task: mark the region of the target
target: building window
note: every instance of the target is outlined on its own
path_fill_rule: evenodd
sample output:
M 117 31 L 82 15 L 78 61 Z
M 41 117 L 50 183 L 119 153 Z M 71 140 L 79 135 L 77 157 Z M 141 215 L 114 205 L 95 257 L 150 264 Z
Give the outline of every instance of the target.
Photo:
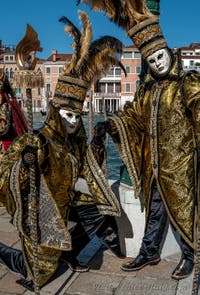
M 8 61 L 9 60 L 9 56 L 5 56 L 5 61 Z
M 125 69 L 127 74 L 130 73 L 130 66 L 126 66 Z
M 114 89 L 114 84 L 112 83 L 107 83 L 107 93 L 113 93 Z
M 61 74 L 63 70 L 63 67 L 59 67 L 58 72 L 59 70 L 59 74 Z
M 132 58 L 132 52 L 124 52 L 123 55 L 124 58 Z
M 141 56 L 140 52 L 134 52 L 134 57 L 137 58 L 141 58 Z
M 117 93 L 121 92 L 121 83 L 115 83 L 115 92 Z
M 105 88 L 106 90 L 105 83 L 101 83 L 99 86 L 101 87 L 99 87 L 100 93 L 105 93 Z
M 115 71 L 115 75 L 117 76 L 121 76 L 121 69 L 120 68 L 116 68 Z
M 38 88 L 38 95 L 41 95 L 41 88 Z
M 13 79 L 13 71 L 11 67 L 10 72 L 10 79 Z
M 10 56 L 10 61 L 13 61 L 14 60 L 14 56 Z
M 130 91 L 130 83 L 126 83 L 125 87 L 126 85 L 126 92 L 129 93 Z
M 141 70 L 141 67 L 136 67 L 136 73 L 139 74 L 140 74 Z
M 194 65 L 194 61 L 192 59 L 190 62 L 190 66 L 193 66 Z
M 50 67 L 46 67 L 46 74 L 50 74 L 51 70 L 51 68 Z

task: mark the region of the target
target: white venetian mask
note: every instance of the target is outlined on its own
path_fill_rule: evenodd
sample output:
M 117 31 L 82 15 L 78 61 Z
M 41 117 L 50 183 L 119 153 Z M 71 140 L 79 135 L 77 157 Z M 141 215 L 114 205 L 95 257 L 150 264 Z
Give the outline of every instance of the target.
M 68 134 L 73 134 L 76 130 L 80 120 L 80 112 L 75 112 L 63 109 L 60 109 L 59 112 L 63 120 Z
M 146 60 L 151 70 L 158 75 L 160 75 L 161 76 L 166 74 L 169 70 L 171 66 L 171 57 L 169 51 L 165 48 L 163 49 L 161 49 L 153 53 L 152 55 L 148 56 Z

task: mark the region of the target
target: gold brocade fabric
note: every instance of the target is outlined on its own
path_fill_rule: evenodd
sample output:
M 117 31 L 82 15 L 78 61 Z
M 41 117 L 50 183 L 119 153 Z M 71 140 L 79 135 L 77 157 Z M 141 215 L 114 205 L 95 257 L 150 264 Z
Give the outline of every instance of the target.
M 183 82 L 184 73 L 178 69 L 177 59 L 174 66 L 166 80 L 159 82 L 149 75 L 139 89 L 136 97 L 131 106 L 127 106 L 124 110 L 111 118 L 115 125 L 115 129 L 119 132 L 120 138 L 120 142 L 117 146 L 122 159 L 126 166 L 138 197 L 140 182 L 142 185 L 144 196 L 144 202 L 147 212 L 148 219 L 152 180 L 155 179 L 164 204 L 171 222 L 190 246 L 194 247 L 195 205 L 196 175 L 195 148 L 200 146 L 199 136 L 200 132 L 200 77 L 193 73 L 187 76 Z M 186 96 L 183 98 L 183 91 Z
M 84 161 L 86 153 L 86 136 L 82 121 L 73 135 L 67 135 L 58 109 L 53 105 L 51 105 L 44 125 L 34 136 L 34 145 L 38 147 L 39 179 L 39 184 L 37 188 L 39 192 L 39 212 L 38 216 L 39 232 L 39 251 L 38 253 L 40 286 L 43 286 L 55 272 L 61 252 L 71 249 L 71 238 L 67 228 L 70 206 L 85 205 L 98 202 L 98 197 L 81 193 L 75 191 L 75 184 L 79 176 L 83 177 L 84 173 Z M 27 144 L 27 133 L 14 142 L 3 157 L 0 166 L 0 201 L 4 202 L 8 212 L 12 217 L 13 224 L 19 229 L 22 242 L 23 253 L 30 278 L 32 278 L 33 268 L 33 249 L 31 239 L 31 231 L 28 190 L 29 186 L 29 176 L 27 170 L 21 163 L 21 152 Z M 107 207 L 112 206 L 105 197 L 103 202 Z M 91 177 L 89 181 L 93 182 Z
M 105 215 L 120 216 L 121 212 L 120 205 L 118 200 L 115 194 L 112 190 L 109 185 L 106 177 L 105 176 L 105 171 L 100 167 L 95 158 L 92 149 L 92 148 L 91 144 L 88 148 L 84 163 L 84 177 L 86 180 L 88 184 L 89 189 L 92 194 L 97 207 L 101 213 Z
M 86 139 L 84 133 L 82 140 L 75 139 L 73 145 L 65 139 L 64 126 L 57 110 L 53 106 L 50 110 L 44 126 L 34 138 L 34 145 L 38 147 L 38 160 L 41 174 L 40 181 L 40 209 L 39 220 L 40 234 L 39 265 L 41 281 L 41 285 L 47 282 L 49 278 L 54 272 L 57 266 L 58 260 L 62 250 L 71 250 L 71 239 L 67 227 L 67 219 L 70 203 L 71 205 L 71 193 L 74 189 L 74 186 L 80 171 L 81 167 L 80 163 Z M 0 180 L 1 198 L 6 206 L 8 212 L 13 218 L 13 223 L 17 226 L 23 241 L 27 242 L 22 246 L 26 250 L 24 253 L 26 260 L 27 267 L 30 267 L 29 271 L 30 277 L 32 273 L 32 246 L 30 238 L 30 218 L 28 214 L 28 193 L 27 186 L 29 185 L 27 171 L 20 164 L 21 152 L 27 143 L 27 135 L 24 135 L 14 142 L 9 148 L 7 152 L 2 159 L 0 169 Z M 75 151 L 76 141 L 80 144 Z M 81 126 L 78 133 L 81 133 Z

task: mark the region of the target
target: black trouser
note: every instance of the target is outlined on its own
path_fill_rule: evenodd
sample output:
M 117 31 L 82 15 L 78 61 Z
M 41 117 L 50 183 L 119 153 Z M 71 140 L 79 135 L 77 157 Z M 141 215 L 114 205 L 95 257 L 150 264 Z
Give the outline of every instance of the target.
M 20 273 L 25 277 L 27 276 L 27 272 L 22 253 L 20 250 L 12 248 L 2 243 L 0 243 L 0 262 L 2 262 L 11 270 L 15 272 Z
M 114 216 L 106 216 L 101 214 L 95 205 L 85 205 L 81 206 L 78 206 L 71 209 L 69 219 L 78 222 L 70 231 L 71 236 L 72 240 L 72 251 L 66 251 L 67 255 L 73 255 L 77 256 L 80 252 L 88 243 L 94 236 L 96 234 L 106 246 L 112 250 L 117 255 L 121 254 L 119 241 L 118 234 L 118 230 L 116 222 Z
M 140 250 L 140 254 L 145 255 L 148 259 L 151 258 L 157 257 L 160 255 L 161 247 L 165 234 L 166 227 L 168 223 L 168 216 L 161 198 L 156 185 L 154 185 L 152 191 L 150 207 L 149 215 L 145 232 Z M 180 239 L 180 245 L 182 253 L 182 257 L 194 261 L 194 250 L 184 241 L 182 237 Z
M 75 256 L 75 258 L 94 236 L 95 234 L 117 255 L 121 254 L 118 236 L 118 232 L 116 222 L 114 217 L 107 216 L 101 215 L 95 205 L 88 205 L 84 206 L 79 206 L 71 209 L 71 219 L 77 223 L 70 231 L 72 242 L 72 251 L 63 251 L 63 257 Z M 8 267 L 13 271 L 23 274 L 25 278 L 27 273 L 22 253 L 22 251 L 12 248 L 4 244 L 0 243 L 0 259 Z

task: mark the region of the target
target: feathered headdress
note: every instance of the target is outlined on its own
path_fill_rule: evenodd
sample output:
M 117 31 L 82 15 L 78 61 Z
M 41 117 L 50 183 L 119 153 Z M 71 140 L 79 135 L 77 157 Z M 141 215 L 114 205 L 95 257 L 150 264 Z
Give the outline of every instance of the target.
M 36 88 L 43 87 L 44 83 L 44 80 L 41 71 L 36 71 L 34 70 L 38 59 L 35 57 L 33 53 L 37 51 L 42 51 L 42 48 L 40 46 L 40 41 L 38 40 L 38 36 L 35 30 L 28 24 L 27 24 L 25 36 L 22 39 L 17 45 L 16 49 L 15 54 L 16 63 L 19 69 L 19 71 L 14 72 L 14 76 L 13 83 L 16 88 Z
M 89 5 L 92 10 L 100 11 L 104 11 L 110 20 L 117 24 L 119 26 L 126 30 L 127 34 L 133 41 L 136 46 L 140 51 L 144 58 L 148 57 L 150 55 L 157 50 L 167 47 L 167 45 L 162 33 L 161 29 L 159 25 L 158 18 L 149 11 L 146 5 L 144 0 L 78 0 L 77 3 L 78 4 L 82 2 Z
M 122 52 L 123 44 L 117 39 L 113 37 L 107 36 L 102 37 L 92 42 L 92 30 L 90 21 L 88 15 L 83 11 L 79 9 L 80 19 L 84 29 L 81 32 L 67 17 L 62 17 L 59 21 L 67 24 L 65 30 L 74 40 L 72 47 L 74 50 L 70 64 L 66 64 L 63 69 L 63 73 L 58 79 L 54 95 L 53 102 L 63 108 L 65 107 L 74 110 L 82 110 L 83 104 L 87 91 L 91 85 L 91 83 L 107 73 L 112 65 L 116 65 L 121 67 L 125 71 L 124 67 L 119 60 L 119 56 Z

